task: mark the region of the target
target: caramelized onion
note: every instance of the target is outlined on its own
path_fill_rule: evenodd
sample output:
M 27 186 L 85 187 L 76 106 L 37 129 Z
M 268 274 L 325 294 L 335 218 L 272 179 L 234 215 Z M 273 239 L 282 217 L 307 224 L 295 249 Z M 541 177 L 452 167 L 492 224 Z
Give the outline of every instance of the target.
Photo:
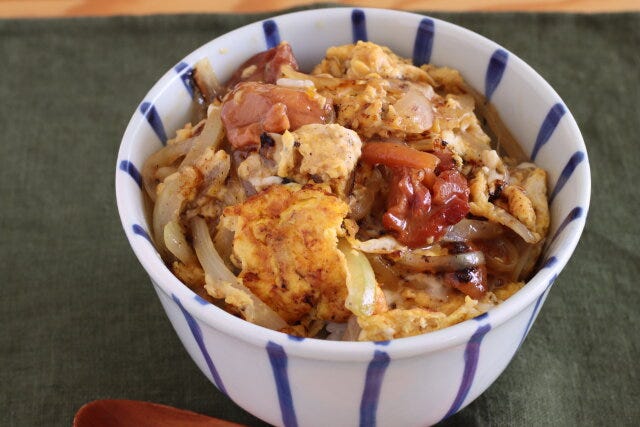
M 203 99 L 205 105 L 209 105 L 217 98 L 221 97 L 222 93 L 222 89 L 209 60 L 205 58 L 200 60 L 195 64 L 193 74 L 193 80 Z
M 416 133 L 420 133 L 430 129 L 433 123 L 433 108 L 429 99 L 419 90 L 415 88 L 410 88 L 393 106 L 397 114 L 405 120 L 410 122 Z
M 154 153 L 145 161 L 141 172 L 145 189 L 151 200 L 155 202 L 157 196 L 156 191 L 157 185 L 159 180 L 163 180 L 167 175 L 165 168 L 168 167 L 187 154 L 192 149 L 194 142 L 194 138 L 189 138 L 184 140 L 169 144 L 165 147 Z M 162 169 L 162 172 L 159 177 L 159 173 Z
M 342 337 L 342 341 L 357 341 L 361 331 L 361 327 L 359 325 L 355 316 L 352 316 L 348 319 L 346 328 Z
M 416 271 L 429 271 L 433 272 L 446 271 L 455 271 L 479 266 L 485 264 L 485 258 L 483 252 L 479 251 L 466 252 L 458 254 L 450 255 L 433 256 L 427 255 L 422 250 L 410 250 L 400 253 L 397 262 L 406 267 Z
M 520 256 L 516 247 L 509 239 L 502 238 L 478 243 L 485 255 L 488 267 L 498 272 L 505 273 L 514 271 L 520 259 Z
M 224 130 L 221 119 L 221 111 L 220 107 L 212 106 L 201 133 L 195 137 L 192 148 L 188 153 L 182 163 L 181 167 L 193 165 L 205 152 L 210 147 L 216 150 L 219 146 L 224 136 Z
M 160 252 L 166 256 L 166 247 L 164 241 L 164 231 L 165 227 L 169 222 L 173 221 L 177 222 L 187 200 L 191 195 L 187 188 L 198 178 L 198 174 L 194 168 L 189 167 L 182 170 L 171 175 L 164 180 L 161 189 L 158 193 L 156 202 L 154 206 L 152 219 L 153 225 L 154 240 Z
M 357 316 L 370 316 L 374 311 L 376 299 L 376 280 L 374 272 L 366 256 L 361 252 L 354 249 L 345 241 L 340 241 L 338 247 L 345 257 L 348 271 L 346 287 L 347 286 L 348 293 L 344 306 Z
M 170 252 L 185 265 L 195 264 L 197 260 L 193 251 L 187 241 L 181 226 L 177 221 L 171 221 L 164 226 L 164 242 L 169 252 Z
M 457 242 L 462 242 L 474 239 L 492 239 L 500 236 L 503 232 L 502 225 L 488 221 L 468 219 L 464 218 L 456 224 L 450 227 L 449 231 L 443 236 L 442 241 Z
M 223 294 L 228 294 L 232 290 L 244 294 L 251 303 L 250 306 L 239 307 L 246 320 L 264 327 L 276 330 L 279 330 L 287 326 L 286 322 L 272 309 L 268 305 L 258 298 L 244 285 L 240 282 L 237 278 L 227 267 L 215 249 L 209 231 L 208 227 L 204 219 L 200 217 L 194 217 L 191 222 L 191 227 L 194 243 L 194 248 L 199 261 L 206 274 L 211 279 L 206 282 L 218 287 L 218 291 Z M 231 287 L 230 291 L 227 287 Z

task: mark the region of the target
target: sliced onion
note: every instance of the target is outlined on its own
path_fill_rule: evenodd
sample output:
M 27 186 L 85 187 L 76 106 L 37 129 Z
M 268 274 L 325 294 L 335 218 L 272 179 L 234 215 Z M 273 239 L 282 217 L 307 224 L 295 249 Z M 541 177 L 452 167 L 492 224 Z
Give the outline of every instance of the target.
M 223 185 L 227 178 L 230 170 L 231 164 L 230 156 L 223 150 L 219 150 L 214 153 L 209 149 L 201 158 L 202 162 L 198 162 L 197 166 L 204 175 L 204 184 L 199 192 L 198 196 L 204 195 L 211 196 L 215 196 Z
M 492 141 L 496 141 L 497 146 L 495 147 L 500 154 L 504 153 L 510 158 L 515 160 L 519 163 L 528 160 L 528 156 L 524 152 L 521 146 L 511 133 L 500 117 L 494 105 L 486 100 L 484 96 L 475 89 L 466 83 L 464 83 L 464 92 L 471 94 L 475 101 L 475 105 L 478 116 L 486 121 Z
M 218 287 L 218 291 L 225 295 L 232 293 L 233 291 L 240 292 L 251 302 L 250 306 L 242 307 L 241 311 L 246 320 L 259 325 L 270 329 L 279 330 L 287 326 L 286 322 L 272 309 L 255 295 L 244 285 L 239 280 L 227 267 L 215 249 L 209 231 L 208 227 L 204 219 L 200 217 L 194 217 L 191 222 L 191 226 L 194 243 L 194 248 L 198 259 L 207 276 L 209 277 L 208 283 Z M 226 302 L 233 304 L 232 300 Z
M 328 333 L 326 340 L 335 341 L 340 341 L 343 337 L 348 323 L 342 323 L 328 322 L 326 325 L 326 330 Z
M 153 211 L 153 225 L 154 239 L 159 251 L 166 255 L 166 248 L 164 242 L 164 229 L 167 224 L 172 221 L 178 221 L 179 216 L 185 204 L 186 199 L 189 194 L 187 191 L 183 191 L 183 187 L 187 185 L 187 182 L 195 172 L 190 168 L 171 175 L 164 180 L 161 190 L 158 194 L 157 198 Z
M 358 341 L 358 338 L 362 329 L 359 325 L 355 316 L 351 316 L 348 320 L 344 333 L 342 337 L 342 341 Z
M 510 228 L 522 238 L 525 242 L 530 243 L 536 243 L 541 240 L 539 235 L 535 234 L 531 231 L 521 222 L 512 215 L 503 209 L 499 208 L 494 209 L 494 213 L 496 221 Z
M 237 282 L 237 278 L 226 266 L 215 249 L 209 233 L 209 230 L 205 220 L 197 216 L 191 220 L 191 227 L 196 254 L 206 274 L 210 276 L 213 280 L 232 283 Z
M 164 243 L 169 252 L 170 252 L 185 265 L 195 264 L 197 260 L 191 247 L 186 240 L 183 230 L 179 223 L 176 221 L 171 221 L 164 226 Z
M 363 145 L 361 157 L 362 161 L 372 165 L 377 164 L 381 164 L 392 167 L 407 167 L 417 169 L 427 169 L 433 171 L 441 160 L 438 157 L 431 153 L 419 151 L 407 145 L 397 142 L 388 142 L 370 141 Z
M 338 341 L 357 341 L 360 333 L 361 329 L 357 321 L 357 317 L 353 315 L 349 317 L 346 323 L 340 323 L 328 322 L 326 325 L 326 330 L 329 333 L 325 340 Z
M 165 166 L 157 169 L 156 173 L 155 173 L 157 180 L 162 181 L 172 174 L 178 171 L 178 168 L 174 166 Z
M 205 122 L 202 132 L 195 137 L 192 149 L 188 153 L 182 163 L 181 167 L 193 165 L 210 147 L 217 150 L 224 136 L 224 130 L 221 119 L 221 108 L 216 106 L 211 106 L 209 114 Z
M 404 126 L 411 129 L 417 128 L 414 133 L 420 133 L 430 129 L 433 123 L 433 106 L 429 99 L 420 91 L 412 87 L 397 101 L 393 105 L 397 114 L 414 125 L 413 126 Z
M 495 271 L 504 273 L 507 272 L 514 272 L 515 268 L 522 258 L 514 244 L 507 239 L 496 239 L 491 241 L 486 242 L 483 247 L 486 260 L 489 268 Z M 527 254 L 523 254 L 526 258 Z
M 144 164 L 141 172 L 145 189 L 151 200 L 156 201 L 156 193 L 157 181 L 163 179 L 166 175 L 166 171 L 161 174 L 165 176 L 158 176 L 158 172 L 165 167 L 170 166 L 180 158 L 184 156 L 192 149 L 194 142 L 194 138 L 189 138 L 178 142 L 170 144 L 148 157 Z
M 525 247 L 524 252 L 520 247 L 520 254 L 517 248 L 515 253 L 518 253 L 519 258 L 517 263 L 513 269 L 512 276 L 512 280 L 524 280 L 531 270 L 535 264 L 534 260 L 538 258 L 538 251 L 541 246 L 541 242 L 532 245 L 524 243 L 523 244 Z
M 393 236 L 383 236 L 383 237 L 361 241 L 354 239 L 350 242 L 354 248 L 366 253 L 381 254 L 391 253 L 405 250 L 407 246 L 401 245 Z
M 345 257 L 348 271 L 347 282 L 348 295 L 345 301 L 345 307 L 358 316 L 369 316 L 374 313 L 376 290 L 377 285 L 374 272 L 366 256 L 362 253 L 352 248 L 348 242 L 342 240 L 338 247 Z
M 373 269 L 377 280 L 383 287 L 387 304 L 390 300 L 387 291 L 392 290 L 397 290 L 401 283 L 401 278 L 398 271 L 393 266 L 383 255 L 374 254 L 370 254 L 368 258 Z
M 221 86 L 208 59 L 205 58 L 198 61 L 194 66 L 193 79 L 204 100 L 207 105 L 211 103 L 222 94 Z
M 484 254 L 480 251 L 475 251 L 451 255 L 431 256 L 425 255 L 419 250 L 411 250 L 400 253 L 397 260 L 399 264 L 416 271 L 429 271 L 433 272 L 444 271 L 455 271 L 467 268 L 471 268 L 485 264 L 485 259 Z
M 406 276 L 406 278 L 414 288 L 426 291 L 432 297 L 445 302 L 450 291 L 450 287 L 445 284 L 441 277 L 431 274 L 417 273 Z
M 503 232 L 502 225 L 488 221 L 467 219 L 465 218 L 460 221 L 456 224 L 452 226 L 442 239 L 442 241 L 447 241 L 462 242 L 477 239 L 492 239 L 500 236 Z
M 219 226 L 213 240 L 216 251 L 220 256 L 223 260 L 228 268 L 232 268 L 231 261 L 225 261 L 229 260 L 232 252 L 232 248 L 234 235 L 233 231 L 223 226 Z

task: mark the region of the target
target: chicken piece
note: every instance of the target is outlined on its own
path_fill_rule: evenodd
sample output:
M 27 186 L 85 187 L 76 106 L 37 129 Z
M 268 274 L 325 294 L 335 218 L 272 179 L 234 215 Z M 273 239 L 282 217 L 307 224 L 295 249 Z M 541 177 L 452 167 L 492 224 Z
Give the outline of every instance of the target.
M 280 76 L 280 70 L 283 65 L 287 65 L 297 70 L 298 66 L 290 45 L 286 42 L 281 42 L 278 46 L 259 53 L 253 56 L 246 61 L 239 67 L 225 84 L 228 89 L 232 89 L 237 84 L 244 81 L 261 81 L 267 83 L 275 83 Z
M 348 206 L 338 198 L 316 187 L 290 184 L 272 186 L 241 204 L 226 208 L 220 224 L 235 232 L 233 243 L 233 260 L 241 270 L 239 277 L 246 286 L 290 324 L 298 322 L 315 308 L 315 318 L 340 322 L 345 322 L 351 313 L 345 307 L 347 270 L 345 257 L 337 248 L 338 236 L 342 235 L 341 225 L 348 212 Z
M 264 151 L 268 153 L 268 157 L 252 152 L 238 167 L 238 177 L 252 184 L 257 192 L 269 186 L 282 183 L 285 178 L 301 184 L 314 183 L 324 183 L 329 185 L 334 193 L 345 199 L 348 181 L 361 154 L 361 140 L 356 132 L 336 124 L 307 124 L 292 132 L 285 131 L 283 135 L 271 134 L 264 136 L 270 140 L 271 147 Z
M 328 123 L 333 121 L 333 109 L 331 103 L 324 97 L 319 95 L 313 90 L 300 90 L 268 84 L 255 82 L 246 82 L 238 84 L 226 97 L 222 105 L 221 115 L 227 134 L 228 140 L 235 149 L 249 149 L 259 146 L 261 134 L 265 132 L 281 133 L 286 130 L 294 130 L 305 124 L 314 123 Z
M 321 125 L 317 124 L 304 125 L 292 133 L 286 132 L 277 144 L 275 157 L 278 163 L 278 175 L 284 178 L 288 178 L 302 184 L 313 182 L 329 184 L 335 194 L 345 199 L 348 181 L 361 154 L 362 143 L 357 133 L 351 130 L 336 124 Z
M 360 156 L 362 144 L 357 132 L 335 124 L 324 125 L 310 124 L 301 127 L 293 132 L 295 140 L 299 143 L 298 150 L 302 157 L 299 172 L 303 174 L 314 175 L 326 182 L 335 179 L 346 179 L 352 172 Z

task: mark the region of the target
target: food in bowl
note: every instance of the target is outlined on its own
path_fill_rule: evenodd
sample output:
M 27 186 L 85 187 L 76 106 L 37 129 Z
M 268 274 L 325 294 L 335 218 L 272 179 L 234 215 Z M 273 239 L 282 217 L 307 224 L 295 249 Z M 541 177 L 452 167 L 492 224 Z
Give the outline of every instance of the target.
M 251 322 L 297 336 L 342 340 L 381 341 L 431 332 L 478 316 L 515 294 L 533 273 L 550 225 L 545 171 L 529 162 L 493 110 L 477 92 L 468 86 L 456 70 L 430 65 L 415 66 L 385 47 L 367 41 L 328 48 L 325 58 L 308 74 L 300 71 L 292 49 L 286 42 L 247 59 L 223 86 L 218 83 L 209 63 L 201 60 L 194 69 L 193 82 L 202 115 L 179 130 L 166 146 L 149 157 L 141 171 L 146 192 L 153 205 L 153 238 L 160 253 L 175 275 L 201 297 Z

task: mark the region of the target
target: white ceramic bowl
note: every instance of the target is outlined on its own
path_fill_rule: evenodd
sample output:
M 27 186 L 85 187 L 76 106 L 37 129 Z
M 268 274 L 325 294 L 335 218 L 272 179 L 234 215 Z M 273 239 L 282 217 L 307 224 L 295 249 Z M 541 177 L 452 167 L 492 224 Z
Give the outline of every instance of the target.
M 368 425 L 405 426 L 433 424 L 456 412 L 478 397 L 503 371 L 524 340 L 543 303 L 551 285 L 572 254 L 584 226 L 590 195 L 590 173 L 585 145 L 574 119 L 556 92 L 536 72 L 516 56 L 486 38 L 455 25 L 421 15 L 388 10 L 338 8 L 296 12 L 252 24 L 222 36 L 193 51 L 155 83 L 133 115 L 123 138 L 117 161 L 116 180 L 117 200 L 122 223 L 134 252 L 149 275 L 167 315 L 193 360 L 214 385 L 247 411 L 273 425 L 332 426 Z M 350 43 L 360 38 L 389 46 L 393 51 L 418 63 L 429 62 L 459 69 L 466 80 L 493 102 L 509 128 L 533 160 L 548 171 L 551 200 L 551 228 L 542 268 L 517 294 L 487 314 L 437 332 L 385 342 L 336 342 L 297 338 L 247 323 L 200 299 L 170 273 L 151 243 L 139 172 L 144 160 L 190 118 L 191 94 L 187 76 L 194 62 L 207 56 L 223 82 L 245 59 L 285 39 L 291 44 L 302 70 L 307 71 L 322 58 L 328 46 Z

